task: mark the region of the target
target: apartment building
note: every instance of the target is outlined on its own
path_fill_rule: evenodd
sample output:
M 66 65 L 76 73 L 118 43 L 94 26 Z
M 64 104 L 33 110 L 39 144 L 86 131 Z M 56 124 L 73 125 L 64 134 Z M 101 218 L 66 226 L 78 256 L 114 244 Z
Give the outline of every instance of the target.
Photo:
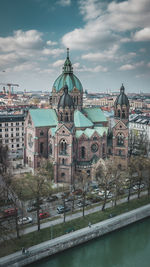
M 24 140 L 24 114 L 3 114 L 1 115 L 0 116 L 0 144 L 3 145 L 7 145 L 9 149 L 9 153 L 14 153 L 19 152 L 17 153 L 23 154 Z

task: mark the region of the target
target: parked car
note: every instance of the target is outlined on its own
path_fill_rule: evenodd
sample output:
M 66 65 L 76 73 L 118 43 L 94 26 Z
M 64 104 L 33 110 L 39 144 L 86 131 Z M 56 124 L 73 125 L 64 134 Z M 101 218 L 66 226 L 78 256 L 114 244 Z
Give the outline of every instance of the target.
M 55 195 L 51 195 L 53 196 L 49 196 L 46 200 L 46 201 L 51 202 L 58 200 L 58 197 Z
M 27 212 L 30 212 L 38 210 L 37 209 L 37 207 L 36 206 L 32 206 L 27 208 Z M 41 209 L 40 205 L 39 208 L 40 209 Z
M 33 206 L 37 206 L 39 203 L 39 205 L 43 204 L 43 200 L 41 199 L 39 199 L 38 204 L 36 200 L 34 200 L 32 204 Z
M 140 189 L 144 188 L 145 185 L 142 183 L 142 185 L 141 183 L 139 188 L 139 185 L 139 184 L 134 185 L 133 188 L 134 190 L 138 190 L 140 188 Z
M 64 210 L 66 212 L 71 210 L 71 208 L 67 206 L 63 207 L 65 206 L 58 206 L 57 209 L 57 213 L 60 214 L 64 213 Z
M 39 219 L 42 219 L 50 217 L 50 214 L 48 212 L 44 212 L 39 214 Z
M 17 208 L 9 208 L 3 211 L 3 217 L 7 217 L 14 216 L 17 214 L 18 210 Z
M 100 196 L 104 196 L 105 195 L 105 191 L 103 190 L 101 191 L 99 191 L 98 195 Z M 107 197 L 109 195 L 110 191 L 108 189 L 106 192 Z
M 30 217 L 22 217 L 24 218 L 19 218 L 18 220 L 18 224 L 20 225 L 24 224 L 23 225 L 25 224 L 32 223 L 32 218 Z
M 101 201 L 101 198 L 97 196 L 91 199 L 92 203 L 96 203 Z
M 79 201 L 81 202 L 77 203 L 78 208 L 79 207 L 83 207 L 83 201 Z M 85 201 L 84 206 L 86 206 L 90 204 L 89 202 Z

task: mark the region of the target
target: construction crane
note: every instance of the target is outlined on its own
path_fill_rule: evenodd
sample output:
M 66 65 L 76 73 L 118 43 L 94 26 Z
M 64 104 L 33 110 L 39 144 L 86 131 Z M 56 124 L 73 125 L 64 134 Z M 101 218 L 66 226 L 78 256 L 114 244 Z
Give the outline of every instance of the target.
M 18 84 L 6 83 L 0 83 L 0 85 L 3 85 L 8 86 L 9 91 L 8 96 L 8 104 L 11 104 L 11 86 L 18 86 L 16 87 L 20 86 Z

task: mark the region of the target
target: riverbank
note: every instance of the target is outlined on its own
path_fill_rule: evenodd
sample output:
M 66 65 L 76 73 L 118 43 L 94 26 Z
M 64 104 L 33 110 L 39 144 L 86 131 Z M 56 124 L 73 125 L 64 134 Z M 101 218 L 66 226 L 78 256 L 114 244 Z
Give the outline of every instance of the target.
M 29 254 L 22 255 L 21 251 L 7 256 L 0 259 L 0 266 L 8 266 L 17 267 L 24 266 L 31 263 L 59 252 L 85 242 L 113 231 L 140 220 L 150 216 L 150 204 L 139 208 L 125 213 L 117 216 L 95 224 L 90 227 L 89 226 L 76 231 L 59 237 L 52 240 L 47 241 L 37 245 L 30 247 Z

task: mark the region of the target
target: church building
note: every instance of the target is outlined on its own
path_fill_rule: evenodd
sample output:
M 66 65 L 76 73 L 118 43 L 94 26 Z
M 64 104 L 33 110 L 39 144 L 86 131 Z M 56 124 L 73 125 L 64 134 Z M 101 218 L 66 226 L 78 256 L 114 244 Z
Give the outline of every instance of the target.
M 120 94 L 116 100 L 114 108 L 115 116 L 113 129 L 109 129 L 108 121 L 100 108 L 83 108 L 83 88 L 81 82 L 74 74 L 72 64 L 69 57 L 69 49 L 67 49 L 67 57 L 65 61 L 61 75 L 54 82 L 50 99 L 50 109 L 30 109 L 26 118 L 25 125 L 25 154 L 24 159 L 26 164 L 34 170 L 40 166 L 41 158 L 49 159 L 54 164 L 54 179 L 56 183 L 60 182 L 72 184 L 75 175 L 83 169 L 90 175 L 93 164 L 100 158 L 114 157 L 121 166 L 125 166 L 127 161 L 128 153 L 128 128 L 129 102 L 127 97 L 124 92 L 124 86 L 121 87 Z

